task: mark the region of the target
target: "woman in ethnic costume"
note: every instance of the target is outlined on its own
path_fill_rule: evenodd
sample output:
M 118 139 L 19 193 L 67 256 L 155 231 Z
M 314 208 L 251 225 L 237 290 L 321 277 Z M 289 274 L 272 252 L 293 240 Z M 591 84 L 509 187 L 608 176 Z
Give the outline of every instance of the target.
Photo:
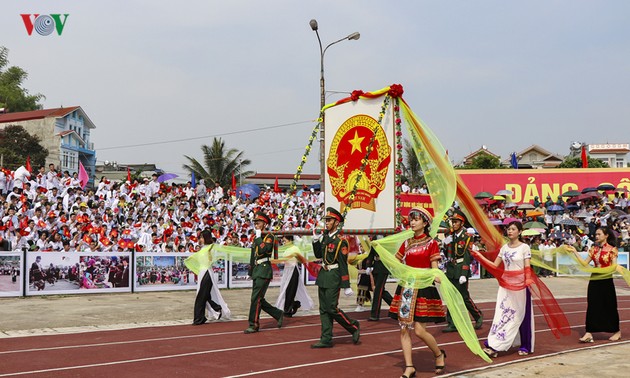
M 611 341 L 617 341 L 621 339 L 621 333 L 619 323 L 619 315 L 617 307 L 617 299 L 611 271 L 610 273 L 592 273 L 588 286 L 587 293 L 586 332 L 579 341 L 585 343 L 592 343 L 593 339 L 592 332 L 601 332 L 614 333 L 609 339 Z M 586 260 L 582 259 L 576 250 L 571 247 L 570 249 L 575 255 L 577 259 L 583 266 L 587 267 L 591 260 L 594 264 L 595 268 L 609 268 L 617 265 L 618 249 L 617 251 L 615 237 L 609 229 L 601 227 L 596 230 L 595 236 L 596 242 L 588 252 L 588 256 Z
M 535 334 L 533 312 L 533 304 L 529 287 L 533 283 L 530 263 L 531 253 L 530 247 L 521 240 L 522 225 L 518 220 L 508 224 L 507 231 L 508 242 L 504 244 L 495 260 L 491 261 L 479 252 L 473 251 L 473 257 L 497 269 L 503 263 L 504 270 L 500 285 L 498 290 L 494 317 L 484 350 L 489 356 L 496 357 L 500 351 L 507 351 L 513 346 L 519 346 L 518 355 L 526 355 L 534 352 Z
M 436 286 L 430 286 L 423 289 L 404 288 L 399 285 L 391 304 L 389 314 L 391 318 L 398 319 L 401 329 L 401 342 L 405 364 L 405 371 L 401 378 L 408 378 L 415 377 L 416 370 L 413 364 L 412 351 L 412 343 L 409 329 L 413 331 L 428 347 L 432 351 L 435 358 L 435 373 L 440 374 L 444 372 L 446 353 L 440 349 L 435 339 L 426 329 L 426 323 L 433 322 L 444 322 L 446 314 Z M 413 237 L 405 241 L 396 255 L 397 259 L 407 266 L 426 269 L 437 268 L 440 257 L 440 250 L 437 242 L 428 235 L 428 229 L 432 222 L 432 217 L 426 209 L 420 208 L 415 208 L 410 211 L 408 218 L 411 229 L 415 232 Z M 439 283 L 439 277 L 434 281 Z

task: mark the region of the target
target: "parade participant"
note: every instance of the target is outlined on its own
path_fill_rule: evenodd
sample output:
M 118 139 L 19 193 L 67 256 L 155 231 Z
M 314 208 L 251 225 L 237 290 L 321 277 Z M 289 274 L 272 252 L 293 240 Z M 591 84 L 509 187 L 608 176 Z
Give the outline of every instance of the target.
M 367 262 L 368 268 L 366 269 L 367 273 L 372 275 L 374 282 L 373 298 L 372 299 L 369 321 L 378 321 L 380 318 L 381 303 L 383 300 L 390 306 L 393 298 L 390 293 L 385 289 L 385 285 L 389 276 L 389 272 L 382 262 L 379 256 L 376 252 L 374 248 L 370 248 L 370 253 L 367 258 Z
M 313 301 L 306 290 L 302 273 L 301 265 L 295 257 L 295 254 L 300 252 L 297 246 L 293 245 L 294 235 L 285 235 L 282 239 L 285 247 L 287 247 L 282 257 L 289 258 L 284 261 L 284 266 L 283 275 L 280 284 L 280 293 L 275 305 L 278 308 L 284 309 L 284 316 L 291 317 L 301 308 L 304 310 L 309 310 L 313 308 Z
M 491 261 L 477 251 L 472 252 L 473 256 L 483 264 L 498 268 L 502 263 L 505 268 L 503 278 L 509 287 L 499 286 L 493 321 L 485 346 L 484 351 L 491 357 L 496 357 L 500 351 L 506 351 L 514 345 L 520 345 L 518 355 L 527 355 L 534 352 L 535 335 L 533 309 L 533 304 L 530 291 L 528 287 L 534 283 L 530 264 L 531 256 L 530 247 L 521 241 L 522 224 L 516 220 L 508 224 L 507 231 L 508 242 L 504 244 L 495 260 Z M 520 336 L 520 342 L 515 339 Z
M 251 300 L 249 314 L 249 327 L 243 332 L 247 334 L 254 333 L 259 331 L 259 320 L 261 309 L 272 316 L 277 322 L 278 328 L 282 328 L 284 316 L 283 311 L 273 306 L 265 300 L 265 295 L 270 282 L 273 276 L 273 272 L 270 259 L 274 258 L 277 259 L 278 248 L 275 235 L 265 230 L 272 221 L 265 213 L 259 211 L 255 214 L 254 223 L 256 237 L 251 248 L 251 252 L 249 274 L 253 281 Z
M 589 282 L 587 292 L 587 306 L 585 327 L 586 333 L 578 340 L 583 343 L 592 343 L 594 339 L 592 333 L 597 332 L 614 333 L 608 340 L 615 341 L 621 340 L 621 334 L 616 292 L 612 276 L 612 272 L 608 273 L 597 273 L 593 272 Z M 607 268 L 616 266 L 618 254 L 615 237 L 610 229 L 603 227 L 598 227 L 595 233 L 596 244 L 590 248 L 586 260 L 582 259 L 575 248 L 571 246 L 567 248 L 575 254 L 576 259 L 586 268 L 592 260 L 596 268 Z
M 332 339 L 333 319 L 352 335 L 352 340 L 355 345 L 359 342 L 360 334 L 359 322 L 348 317 L 338 306 L 340 290 L 343 287 L 345 296 L 352 296 L 353 292 L 350 286 L 347 261 L 348 249 L 348 242 L 340 238 L 339 234 L 341 230 L 339 226 L 344 220 L 342 214 L 332 207 L 328 207 L 324 217 L 326 228 L 322 234 L 318 234 L 313 229 L 313 249 L 316 257 L 322 259 L 322 267 L 315 282 L 318 287 L 319 307 L 321 326 L 320 341 L 312 345 L 311 348 L 329 348 L 333 346 Z
M 229 310 L 219 291 L 213 274 L 210 262 L 207 262 L 207 269 L 203 268 L 199 271 L 198 277 L 197 292 L 194 307 L 194 316 L 193 325 L 199 325 L 203 324 L 207 321 L 206 310 L 215 320 L 219 320 L 225 314 L 228 319 L 230 315 Z M 208 230 L 201 231 L 201 241 L 203 245 L 209 245 L 213 243 L 211 232 Z M 210 252 L 207 258 L 211 258 Z M 217 300 L 213 301 L 213 296 Z
M 471 235 L 468 235 L 464 226 L 466 222 L 466 217 L 461 210 L 455 209 L 451 218 L 452 230 L 450 235 L 445 238 L 444 242 L 446 249 L 446 275 L 449 280 L 458 290 L 462 296 L 467 309 L 475 321 L 475 329 L 480 329 L 483 324 L 483 314 L 470 297 L 468 287 L 468 283 L 471 273 L 471 251 L 478 250 Z M 443 332 L 455 332 L 457 331 L 449 312 L 447 312 L 447 318 L 448 326 L 441 331 Z
M 365 259 L 360 261 L 355 265 L 358 271 L 357 282 L 357 289 L 356 302 L 357 306 L 354 312 L 361 312 L 367 310 L 364 306 L 365 302 L 368 302 L 372 300 L 372 297 L 370 293 L 372 290 L 372 277 L 368 268 L 367 262 Z
M 390 307 L 389 317 L 398 320 L 401 330 L 400 336 L 405 366 L 403 378 L 415 377 L 416 370 L 413 364 L 412 351 L 412 341 L 409 331 L 413 331 L 417 337 L 423 341 L 432 352 L 435 359 L 435 373 L 440 375 L 444 372 L 446 354 L 444 350 L 440 349 L 433 335 L 426 330 L 426 323 L 430 322 L 439 323 L 445 320 L 445 312 L 437 288 L 433 285 L 420 289 L 409 288 L 398 285 Z M 396 258 L 407 266 L 426 269 L 431 268 L 437 269 L 440 258 L 440 250 L 437 242 L 428 235 L 429 229 L 433 218 L 425 208 L 413 208 L 409 213 L 408 218 L 410 227 L 414 232 L 413 237 L 406 240 L 396 254 Z M 439 278 L 435 277 L 435 282 L 439 283 Z

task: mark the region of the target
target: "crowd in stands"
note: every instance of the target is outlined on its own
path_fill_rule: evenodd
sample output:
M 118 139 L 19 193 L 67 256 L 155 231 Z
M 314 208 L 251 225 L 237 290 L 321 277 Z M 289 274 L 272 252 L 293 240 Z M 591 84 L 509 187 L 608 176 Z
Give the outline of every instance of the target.
M 283 229 L 311 229 L 319 223 L 324 213 L 323 193 L 310 189 L 302 190 L 289 197 L 285 212 L 283 205 L 287 194 L 274 192 L 271 187 L 263 189 L 257 198 L 239 196 L 216 185 L 212 188 L 206 187 L 202 180 L 195 188 L 190 184 L 167 184 L 158 182 L 158 175 L 134 181 L 112 181 L 103 176 L 93 189 L 83 190 L 77 177 L 65 172 L 60 174 L 51 163 L 48 169 L 41 167 L 29 177 L 13 177 L 8 171 L 0 171 L 0 240 L 10 242 L 10 250 L 57 251 L 170 251 L 193 252 L 199 249 L 199 233 L 208 227 L 218 243 L 246 247 L 250 247 L 254 237 L 253 219 L 256 211 L 262 210 L 272 218 L 272 229 L 277 223 L 280 212 L 284 215 Z M 525 225 L 529 222 L 541 222 L 545 227 L 528 227 L 539 233 L 528 237 L 531 243 L 543 248 L 552 248 L 562 243 L 572 244 L 581 251 L 591 245 L 596 227 L 609 226 L 618 236 L 621 251 L 628 243 L 628 207 L 627 194 L 622 191 L 592 192 L 576 201 L 574 196 L 566 204 L 560 196 L 554 202 L 549 195 L 544 203 L 536 197 L 528 210 L 508 201 L 481 200 L 480 204 L 492 222 L 498 226 L 509 223 L 510 218 L 520 219 Z M 405 190 L 420 193 L 426 193 L 426 186 Z
M 253 217 L 256 211 L 262 210 L 272 218 L 272 228 L 276 223 L 286 195 L 266 188 L 254 199 L 245 195 L 238 197 L 217 185 L 208 189 L 202 181 L 193 188 L 190 182 L 183 184 L 167 184 L 158 182 L 158 175 L 134 181 L 112 181 L 103 176 L 94 189 L 83 190 L 78 179 L 67 172 L 60 174 L 51 163 L 47 171 L 43 166 L 29 177 L 16 178 L 6 171 L 0 171 L 0 240 L 9 241 L 11 250 L 56 251 L 169 251 L 192 252 L 199 249 L 199 233 L 209 227 L 218 243 L 250 247 L 254 237 Z M 283 228 L 311 229 L 323 216 L 323 194 L 312 190 L 304 190 L 289 198 L 284 217 Z

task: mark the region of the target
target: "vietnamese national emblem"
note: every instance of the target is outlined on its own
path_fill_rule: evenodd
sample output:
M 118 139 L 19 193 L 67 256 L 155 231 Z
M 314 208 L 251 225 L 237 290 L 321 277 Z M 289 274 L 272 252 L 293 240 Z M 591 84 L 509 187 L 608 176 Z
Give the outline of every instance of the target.
M 352 207 L 375 211 L 375 200 L 385 188 L 388 169 L 390 164 L 392 151 L 384 131 L 375 119 L 367 115 L 355 115 L 344 121 L 337 131 L 332 141 L 327 162 L 327 170 L 333 194 L 341 204 L 341 211 L 346 206 L 360 172 L 362 161 L 366 156 L 368 147 L 373 134 L 375 131 L 376 137 L 364 171 L 361 175 Z

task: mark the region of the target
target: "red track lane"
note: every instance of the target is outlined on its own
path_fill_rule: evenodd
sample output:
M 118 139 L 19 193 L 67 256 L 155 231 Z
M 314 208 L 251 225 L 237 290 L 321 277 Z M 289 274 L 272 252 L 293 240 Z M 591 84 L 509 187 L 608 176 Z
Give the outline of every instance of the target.
M 273 328 L 276 322 L 271 319 L 262 319 L 263 332 L 245 336 L 246 321 L 221 322 L 199 326 L 172 326 L 3 339 L 0 346 L 0 377 L 17 375 L 71 377 L 94 377 L 113 374 L 118 376 L 149 377 L 175 375 L 213 377 L 248 375 L 278 377 L 315 372 L 333 377 L 359 373 L 368 376 L 399 376 L 403 366 L 398 327 L 395 321 L 383 317 L 380 322 L 366 322 L 369 312 L 348 314 L 361 321 L 361 344 L 353 345 L 350 336 L 340 326 L 335 326 L 335 348 L 312 351 L 309 346 L 318 340 L 320 331 L 319 318 L 315 316 L 297 317 L 285 320 L 285 327 L 280 330 Z M 585 297 L 559 300 L 572 326 L 572 334 L 559 340 L 554 338 L 539 311 L 535 309 L 536 337 L 535 357 L 566 350 L 591 346 L 577 343 L 577 338 L 582 334 L 586 304 Z M 488 365 L 484 361 L 470 353 L 457 334 L 441 334 L 444 324 L 428 326 L 441 347 L 447 351 L 446 372 L 451 373 Z M 414 336 L 414 363 L 420 376 L 432 376 L 434 361 L 431 352 Z M 622 333 L 630 334 L 630 307 L 630 297 L 618 297 Z M 484 327 L 477 332 L 481 341 L 486 338 L 494 309 L 494 303 L 485 303 L 480 305 L 485 317 Z M 494 360 L 500 362 L 523 359 L 515 353 L 509 353 Z

